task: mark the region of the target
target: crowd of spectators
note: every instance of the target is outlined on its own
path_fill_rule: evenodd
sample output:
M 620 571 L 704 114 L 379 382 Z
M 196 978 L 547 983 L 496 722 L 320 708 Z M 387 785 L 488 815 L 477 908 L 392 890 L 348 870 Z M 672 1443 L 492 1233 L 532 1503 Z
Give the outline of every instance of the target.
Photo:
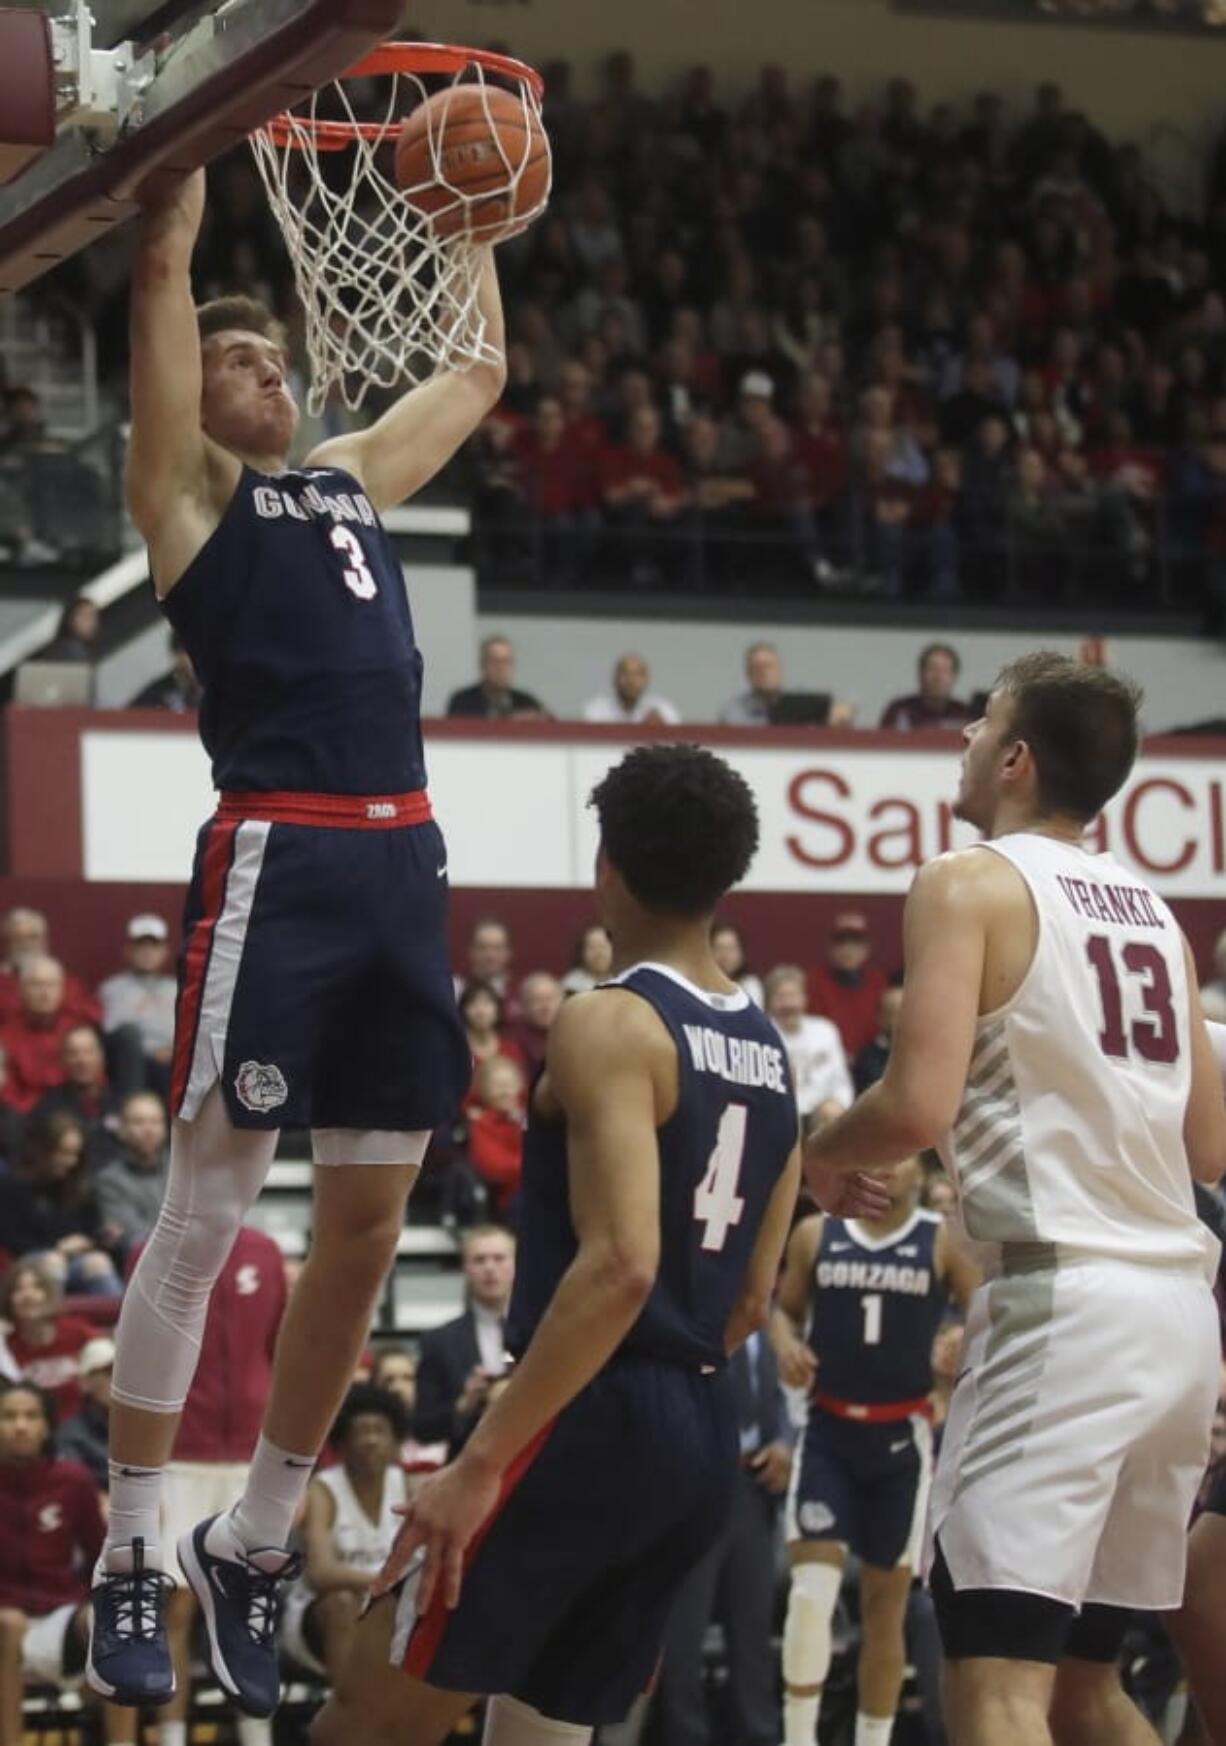
M 495 584 L 780 593 L 870 592 L 881 598 L 1054 600 L 1100 594 L 1118 605 L 1191 604 L 1217 622 L 1226 606 L 1226 154 L 1210 165 L 1204 218 L 1171 210 L 1136 144 L 1112 142 L 1050 82 L 1019 112 L 989 90 L 927 105 L 906 76 L 853 103 L 832 73 L 810 78 L 767 64 L 747 91 L 723 90 L 701 64 L 668 88 L 642 89 L 629 53 L 609 55 L 592 98 L 578 98 L 567 62 L 546 66 L 545 117 L 556 161 L 552 205 L 535 227 L 499 250 L 508 321 L 508 384 L 502 402 L 454 463 L 446 480 L 475 507 L 474 555 L 484 579 Z M 249 154 L 237 151 L 215 166 L 195 274 L 201 296 L 244 287 L 263 296 L 300 332 L 289 262 Z M 101 357 L 122 379 L 124 282 L 87 253 L 66 270 L 97 322 Z M 0 420 L 0 456 L 38 442 L 38 404 L 17 385 Z M 303 427 L 306 442 L 345 424 L 337 403 Z

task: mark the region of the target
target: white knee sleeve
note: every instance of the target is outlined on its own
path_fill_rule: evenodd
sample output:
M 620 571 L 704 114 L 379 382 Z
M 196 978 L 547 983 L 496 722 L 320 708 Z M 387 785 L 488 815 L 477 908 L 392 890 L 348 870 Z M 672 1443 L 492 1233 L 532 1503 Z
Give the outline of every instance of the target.
M 275 1152 L 277 1133 L 234 1129 L 229 1120 L 220 1088 L 214 1085 L 193 1121 L 173 1123 L 168 1181 L 158 1220 L 139 1260 L 123 1302 L 118 1328 L 112 1395 L 120 1403 L 153 1412 L 173 1413 L 181 1410 L 195 1372 L 211 1291 L 225 1264 L 242 1221 L 259 1194 Z
M 548 1718 L 531 1706 L 507 1695 L 492 1697 L 487 1706 L 482 1746 L 586 1746 L 591 1739 L 593 1730 L 589 1727 Z
M 825 1563 L 801 1562 L 792 1568 L 782 1650 L 782 1669 L 785 1682 L 789 1687 L 802 1689 L 823 1686 L 830 1668 L 832 1648 L 831 1625 L 842 1581 L 842 1569 Z

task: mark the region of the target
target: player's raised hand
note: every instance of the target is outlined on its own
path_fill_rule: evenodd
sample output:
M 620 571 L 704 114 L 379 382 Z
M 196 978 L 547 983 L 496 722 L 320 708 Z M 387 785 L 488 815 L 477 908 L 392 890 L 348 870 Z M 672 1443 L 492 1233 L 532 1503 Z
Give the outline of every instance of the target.
M 836 1217 L 884 1217 L 889 1213 L 892 1202 L 885 1184 L 864 1172 L 841 1172 L 806 1160 L 805 1179 L 809 1191 L 823 1211 Z
M 498 1502 L 499 1477 L 465 1461 L 462 1455 L 455 1463 L 425 1480 L 414 1499 L 399 1511 L 405 1519 L 386 1562 L 372 1586 L 373 1596 L 384 1594 L 407 1575 L 418 1552 L 423 1554 L 415 1602 L 418 1615 L 426 1613 L 441 1585 L 446 1606 L 451 1610 L 459 1603 L 466 1547 Z

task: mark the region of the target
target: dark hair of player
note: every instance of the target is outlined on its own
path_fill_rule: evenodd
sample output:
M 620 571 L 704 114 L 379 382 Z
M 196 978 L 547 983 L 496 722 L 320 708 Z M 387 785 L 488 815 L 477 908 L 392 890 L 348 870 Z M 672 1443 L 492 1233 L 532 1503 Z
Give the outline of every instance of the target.
M 201 343 L 219 333 L 233 330 L 253 333 L 270 340 L 283 351 L 287 348 L 287 336 L 284 326 L 259 300 L 240 295 L 215 298 L 197 307 L 198 332 Z
M 1086 824 L 1097 816 L 1126 780 L 1138 751 L 1138 714 L 1142 700 L 1141 688 L 1124 676 L 1049 652 L 1036 652 L 1008 664 L 998 676 L 995 688 L 1008 696 L 1013 707 L 1008 736 L 1029 745 L 1038 771 L 1038 801 L 1044 813 L 1068 815 Z
M 41 1451 L 45 1456 L 54 1453 L 54 1433 L 57 1417 L 56 1401 L 53 1394 L 29 1380 L 4 1378 L 0 1382 L 0 1402 L 10 1395 L 19 1392 L 31 1396 L 39 1403 L 46 1427 L 46 1437 Z
M 343 1446 L 353 1421 L 359 1416 L 378 1415 L 387 1420 L 395 1442 L 399 1445 L 408 1436 L 408 1419 L 404 1404 L 400 1397 L 391 1391 L 368 1382 L 356 1382 L 348 1391 L 329 1433 L 328 1441 L 334 1448 Z
M 593 790 L 589 801 L 598 814 L 603 849 L 633 897 L 647 910 L 691 920 L 710 915 L 725 892 L 744 877 L 759 844 L 758 808 L 747 782 L 722 759 L 696 744 L 643 745 L 628 753 Z

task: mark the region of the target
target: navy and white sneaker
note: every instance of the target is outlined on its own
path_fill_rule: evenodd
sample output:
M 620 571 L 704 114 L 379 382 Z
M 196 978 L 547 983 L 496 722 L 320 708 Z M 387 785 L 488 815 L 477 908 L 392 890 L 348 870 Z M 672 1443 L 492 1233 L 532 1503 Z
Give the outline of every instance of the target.
M 158 1568 L 145 1564 L 144 1539 L 137 1537 L 129 1547 L 114 1548 L 105 1556 L 120 1568 L 98 1567 L 91 1589 L 92 1612 L 86 1674 L 89 1687 L 120 1706 L 135 1707 L 164 1704 L 174 1696 L 175 1678 L 166 1635 L 165 1602 L 175 1586 L 173 1579 Z
M 180 1567 L 201 1608 L 206 1627 L 210 1664 L 215 1678 L 242 1711 L 253 1717 L 271 1717 L 281 1697 L 276 1637 L 278 1588 L 301 1573 L 302 1558 L 281 1548 L 245 1550 L 226 1516 L 213 1516 L 179 1539 L 176 1550 Z

